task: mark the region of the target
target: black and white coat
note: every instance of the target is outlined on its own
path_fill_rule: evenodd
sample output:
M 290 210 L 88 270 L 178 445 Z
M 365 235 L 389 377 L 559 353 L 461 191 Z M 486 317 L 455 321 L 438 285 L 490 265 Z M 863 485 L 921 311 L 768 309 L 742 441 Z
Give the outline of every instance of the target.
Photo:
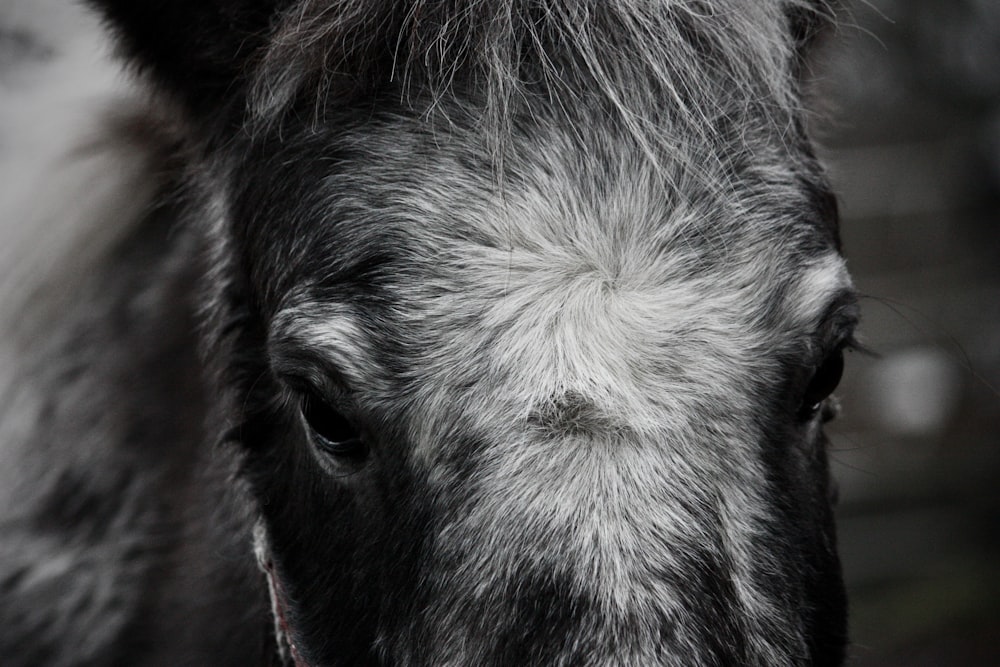
M 3 325 L 0 390 L 0 656 L 5 665 L 137 664 L 482 665 L 838 665 L 844 657 L 845 615 L 822 427 L 858 315 L 837 236 L 836 206 L 803 128 L 805 52 L 833 11 L 826 3 L 791 0 L 376 2 L 316 0 L 93 0 L 135 73 L 136 85 L 116 83 L 105 63 L 85 67 L 70 42 L 38 43 L 39 77 L 24 109 L 0 108 L 8 127 L 24 127 L 87 74 L 97 101 L 54 113 L 25 168 L 39 180 L 10 194 L 1 233 L 12 239 L 0 270 Z M 17 174 L 18 156 L 6 154 L 3 173 Z

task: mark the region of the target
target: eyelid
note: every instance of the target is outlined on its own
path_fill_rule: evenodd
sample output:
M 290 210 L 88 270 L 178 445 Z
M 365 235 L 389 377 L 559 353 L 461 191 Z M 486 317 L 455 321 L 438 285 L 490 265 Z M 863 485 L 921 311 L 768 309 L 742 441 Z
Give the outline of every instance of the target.
M 286 399 L 290 404 L 301 405 L 309 396 L 319 400 L 329 405 L 333 405 L 346 414 L 353 415 L 356 411 L 355 395 L 340 383 L 332 381 L 322 372 L 310 374 L 310 378 L 300 373 L 279 373 L 278 379 L 287 388 L 287 395 Z
M 345 409 L 342 405 L 331 403 L 321 396 L 313 393 L 304 393 L 299 398 L 299 411 L 307 426 L 319 437 L 331 444 L 361 439 L 360 430 L 350 415 L 350 411 Z M 335 417 L 339 423 L 335 424 L 336 428 L 347 427 L 352 432 L 349 438 L 330 438 L 328 433 L 317 422 L 329 423 L 328 417 Z
M 330 381 L 346 391 L 375 389 L 383 386 L 384 370 L 379 363 L 370 333 L 362 326 L 360 318 L 355 316 L 345 304 L 329 304 L 300 297 L 299 302 L 285 308 L 274 316 L 268 336 L 268 352 L 272 367 L 279 373 L 306 375 L 322 388 L 329 384 L 318 375 L 329 376 Z
M 820 351 L 824 356 L 837 349 L 848 350 L 864 350 L 855 335 L 860 322 L 860 308 L 857 295 L 853 290 L 845 290 L 832 301 L 820 321 L 819 338 L 822 342 Z
M 351 396 L 353 392 L 345 373 L 326 356 L 311 348 L 297 345 L 293 343 L 277 344 L 270 345 L 270 365 L 277 378 L 293 390 L 300 393 L 310 392 L 326 398 L 340 400 Z

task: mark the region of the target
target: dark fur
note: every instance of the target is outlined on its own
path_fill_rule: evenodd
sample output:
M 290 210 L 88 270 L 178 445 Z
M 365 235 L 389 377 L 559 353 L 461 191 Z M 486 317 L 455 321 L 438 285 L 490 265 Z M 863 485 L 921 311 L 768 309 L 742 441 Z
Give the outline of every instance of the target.
M 765 352 L 779 359 L 780 379 L 760 377 L 752 428 L 760 431 L 769 540 L 746 548 L 773 559 L 751 584 L 798 624 L 754 627 L 742 613 L 720 509 L 708 495 L 686 497 L 676 512 L 709 522 L 705 540 L 676 545 L 682 561 L 657 575 L 683 599 L 684 616 L 608 619 L 595 592 L 584 590 L 555 562 L 540 566 L 523 553 L 505 589 L 475 595 L 461 585 L 467 555 L 462 546 L 434 542 L 481 506 L 479 474 L 495 454 L 490 434 L 470 429 L 456 415 L 435 415 L 448 442 L 427 467 L 414 450 L 414 410 L 435 322 L 401 321 L 413 292 L 438 304 L 436 260 L 412 239 L 431 232 L 472 238 L 477 230 L 458 214 L 446 231 L 414 229 L 403 210 L 434 179 L 456 208 L 487 200 L 495 188 L 533 188 L 529 168 L 550 127 L 560 128 L 581 157 L 580 179 L 599 203 L 621 151 L 651 162 L 667 198 L 704 206 L 732 185 L 734 208 L 771 211 L 790 274 L 839 244 L 834 203 L 804 134 L 796 81 L 769 79 L 756 57 L 733 58 L 742 48 L 759 50 L 752 37 L 738 34 L 739 16 L 714 15 L 712 2 L 689 2 L 655 15 L 648 26 L 670 26 L 670 40 L 640 54 L 642 30 L 626 31 L 617 12 L 590 2 L 596 46 L 571 41 L 582 18 L 559 2 L 549 15 L 530 2 L 480 3 L 473 12 L 456 13 L 457 3 L 228 0 L 95 0 L 131 61 L 179 111 L 179 145 L 155 132 L 166 175 L 154 208 L 117 246 L 101 272 L 77 287 L 77 306 L 62 317 L 66 330 L 27 367 L 52 394 L 31 441 L 64 443 L 76 438 L 101 457 L 102 473 L 89 477 L 83 462 L 63 463 L 62 445 L 51 448 L 52 472 L 25 471 L 40 480 L 34 505 L 8 534 L 94 544 L 95 559 L 108 541 L 122 544 L 122 564 L 111 584 L 122 595 L 63 603 L 58 592 L 23 588 L 30 564 L 0 572 L 0 652 L 5 664 L 264 664 L 278 660 L 265 578 L 251 558 L 251 531 L 262 520 L 298 653 L 312 665 L 431 664 L 449 659 L 484 665 L 608 664 L 649 646 L 665 664 L 749 664 L 761 661 L 758 642 L 780 647 L 789 664 L 839 665 L 844 658 L 846 604 L 836 555 L 823 440 L 806 440 L 797 401 L 822 355 L 847 335 L 855 316 L 830 316 L 809 342 Z M 380 365 L 357 403 L 339 393 L 342 370 L 274 333 L 273 324 L 297 289 L 357 312 Z M 301 391 L 327 392 L 378 446 L 364 463 L 318 464 L 295 405 Z M 531 412 L 525 427 L 542 440 L 628 432 L 627 416 L 610 415 L 570 390 Z M 832 10 L 826 2 L 788 4 L 782 11 L 790 77 L 801 75 L 806 54 Z M 724 246 L 740 220 L 683 236 L 693 266 L 709 274 L 732 260 Z M 478 368 L 457 368 L 451 388 L 457 405 L 483 380 Z M 785 295 L 776 291 L 754 316 L 762 332 L 782 318 Z M 710 429 L 721 406 L 707 400 L 703 418 Z M 452 184 L 445 173 L 475 174 L 475 182 Z M 121 615 L 123 623 L 101 628 L 100 615 Z

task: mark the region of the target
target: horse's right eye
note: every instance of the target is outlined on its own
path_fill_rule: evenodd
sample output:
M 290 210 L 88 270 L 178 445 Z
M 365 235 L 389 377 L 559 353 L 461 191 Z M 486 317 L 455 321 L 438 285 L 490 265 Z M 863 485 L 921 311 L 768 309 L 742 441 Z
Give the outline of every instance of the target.
M 338 457 L 360 457 L 365 454 L 366 448 L 358 430 L 346 417 L 327 403 L 314 395 L 307 395 L 302 398 L 300 409 L 313 441 L 320 450 Z
M 827 398 L 835 391 L 841 380 L 844 369 L 844 353 L 842 348 L 838 348 L 826 358 L 814 373 L 806 389 L 800 408 L 800 419 L 810 419 L 818 412 Z

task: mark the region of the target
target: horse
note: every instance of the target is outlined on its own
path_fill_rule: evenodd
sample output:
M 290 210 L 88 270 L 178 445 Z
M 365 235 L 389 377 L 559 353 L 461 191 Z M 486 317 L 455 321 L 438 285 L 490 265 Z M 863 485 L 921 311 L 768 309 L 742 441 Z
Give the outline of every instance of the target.
M 24 252 L 4 255 L 3 322 L 0 392 L 0 660 L 6 665 L 839 665 L 846 655 L 846 600 L 837 550 L 824 424 L 836 415 L 835 391 L 858 323 L 857 299 L 840 248 L 836 200 L 809 138 L 810 57 L 840 9 L 827 0 L 157 0 L 87 0 L 130 76 L 102 105 L 58 107 L 88 119 L 74 146 L 51 153 L 73 169 L 44 169 L 45 183 L 2 228 L 20 230 Z

